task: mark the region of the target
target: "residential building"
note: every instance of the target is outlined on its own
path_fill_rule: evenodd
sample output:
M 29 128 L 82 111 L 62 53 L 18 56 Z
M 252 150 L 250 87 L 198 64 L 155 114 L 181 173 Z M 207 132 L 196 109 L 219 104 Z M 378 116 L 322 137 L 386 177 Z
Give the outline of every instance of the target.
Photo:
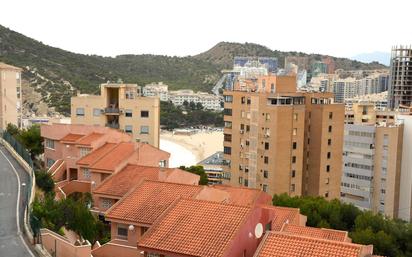
M 345 99 L 345 107 L 347 110 L 351 110 L 353 106 L 353 104 L 358 103 L 372 103 L 374 106 L 376 110 L 384 111 L 384 110 L 388 109 L 388 105 L 387 98 L 388 93 L 389 92 L 385 91 L 380 93 L 375 94 L 371 94 L 356 96 L 352 98 Z
M 333 82 L 333 91 L 335 99 L 335 102 L 340 103 L 344 103 L 344 100 L 348 98 L 352 98 L 358 95 L 357 85 L 355 79 L 350 77 L 351 78 L 341 79 L 337 80 Z
M 385 109 L 381 110 L 376 108 L 374 103 L 368 102 L 359 102 L 357 103 L 353 103 L 351 108 L 346 109 L 345 114 L 345 124 L 362 124 L 373 125 L 383 123 L 395 123 L 398 115 L 403 113 L 405 114 L 409 114 L 409 109 L 402 112 L 398 111 L 393 111 Z
M 139 142 L 148 143 L 156 147 L 159 147 L 160 103 L 158 98 L 150 97 L 144 97 L 140 96 L 140 88 L 135 84 L 108 83 L 100 85 L 101 95 L 91 95 L 79 94 L 71 99 L 71 118 L 72 124 L 94 125 L 105 126 L 121 130 L 132 135 L 134 141 Z
M 402 219 L 411 223 L 412 219 L 412 162 L 412 115 L 403 114 L 398 116 L 398 119 L 402 122 L 404 127 L 403 136 L 402 152 L 401 171 L 400 180 L 399 199 L 398 218 Z
M 148 84 L 143 87 L 143 96 L 149 97 L 147 96 L 154 97 L 159 97 L 160 99 L 160 101 L 168 101 L 168 85 L 164 84 L 162 82 L 154 83 L 155 82 Z
M 201 161 L 197 164 L 203 166 L 204 170 L 207 175 L 208 179 L 208 183 L 211 185 L 216 184 L 222 184 L 224 179 L 223 166 L 224 164 L 223 153 L 222 151 L 218 151 L 205 159 Z
M 391 56 L 391 67 L 389 92 L 388 96 L 388 100 L 390 108 L 397 109 L 400 107 L 410 107 L 412 104 L 412 46 L 396 46 L 392 47 Z
M 309 68 L 309 58 L 306 56 L 286 56 L 285 59 L 284 67 L 287 67 L 290 63 L 297 65 L 300 70 L 308 70 Z
M 194 93 L 193 90 L 188 90 L 184 89 L 186 90 L 170 91 L 169 94 L 169 99 L 174 105 L 179 106 L 183 105 L 186 101 L 188 103 L 193 102 L 196 104 L 198 103 L 203 104 L 202 105 L 204 109 L 213 110 L 220 110 L 222 109 L 221 102 L 222 104 L 222 99 L 221 97 L 216 95 L 203 92 L 200 92 Z
M 21 69 L 4 63 L 0 62 L 0 130 L 5 130 L 9 123 L 21 127 L 22 100 L 21 81 Z
M 351 203 L 360 208 L 366 210 L 371 210 L 375 213 L 380 213 L 393 218 L 399 218 L 400 184 L 403 136 L 404 126 L 401 124 L 393 124 L 383 123 L 379 125 L 359 123 L 353 124 L 345 124 L 345 129 L 343 157 L 343 169 L 341 189 L 341 200 L 348 203 Z
M 52 176 L 56 183 L 56 189 L 58 197 L 63 197 L 74 192 L 90 192 L 112 174 L 117 173 L 130 164 L 145 166 L 160 167 L 168 167 L 168 162 L 170 154 L 148 144 L 139 143 L 133 142 L 130 135 L 107 127 L 80 125 L 54 124 L 52 125 L 41 125 L 41 135 L 44 139 L 44 159 L 45 167 Z
M 320 74 L 327 74 L 328 72 L 328 68 L 327 64 L 321 61 L 316 61 L 311 64 L 311 75 L 314 76 L 318 76 Z
M 236 186 L 259 188 L 271 195 L 275 194 L 286 193 L 293 196 L 304 195 L 319 195 L 330 199 L 339 198 L 340 193 L 344 111 L 343 104 L 333 104 L 333 94 L 329 93 L 309 92 L 300 92 L 296 90 L 296 76 L 260 76 L 255 80 L 244 80 L 238 79 L 233 90 L 225 90 L 224 95 L 224 119 L 225 123 L 224 134 L 224 157 L 225 161 L 224 174 L 227 179 L 223 182 Z

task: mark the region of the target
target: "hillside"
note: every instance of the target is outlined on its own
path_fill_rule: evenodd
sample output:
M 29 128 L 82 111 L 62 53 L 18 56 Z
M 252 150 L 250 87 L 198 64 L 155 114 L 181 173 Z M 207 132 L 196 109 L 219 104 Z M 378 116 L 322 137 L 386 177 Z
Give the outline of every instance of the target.
M 125 82 L 142 85 L 154 81 L 162 81 L 169 85 L 171 89 L 190 88 L 194 90 L 209 91 L 220 76 L 220 70 L 224 68 L 230 68 L 234 56 L 238 55 L 247 56 L 273 56 L 279 58 L 279 64 L 283 64 L 285 55 L 307 55 L 303 53 L 274 51 L 260 45 L 248 43 L 244 44 L 221 42 L 209 50 L 196 56 L 182 57 L 175 57 L 155 55 L 122 55 L 115 58 L 78 54 L 52 47 L 13 31 L 0 25 L 0 61 L 24 68 L 23 80 L 41 94 L 43 99 L 50 107 L 55 107 L 57 111 L 68 114 L 70 110 L 70 96 L 74 94 L 75 90 L 79 90 L 83 93 L 97 93 L 99 84 L 109 80 L 116 81 L 120 79 Z M 350 69 L 372 69 L 385 67 L 376 63 L 366 64 L 336 57 L 337 68 Z M 313 60 L 320 59 L 322 55 L 308 55 Z

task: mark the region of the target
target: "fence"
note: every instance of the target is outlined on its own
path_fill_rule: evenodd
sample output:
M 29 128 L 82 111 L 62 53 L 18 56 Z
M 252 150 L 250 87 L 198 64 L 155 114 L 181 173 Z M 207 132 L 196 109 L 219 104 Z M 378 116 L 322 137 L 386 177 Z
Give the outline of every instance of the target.
M 30 204 L 31 204 L 30 200 L 32 196 L 32 189 L 34 177 L 34 168 L 32 159 L 30 154 L 22 144 L 18 141 L 17 141 L 15 137 L 9 133 L 5 131 L 0 131 L 0 137 L 9 144 L 22 159 L 28 164 L 30 168 L 27 184 L 25 188 L 26 188 L 26 197 L 25 206 L 26 214 L 25 212 L 26 217 L 31 217 L 30 212 L 31 211 Z M 36 235 L 36 231 L 34 231 L 35 233 Z

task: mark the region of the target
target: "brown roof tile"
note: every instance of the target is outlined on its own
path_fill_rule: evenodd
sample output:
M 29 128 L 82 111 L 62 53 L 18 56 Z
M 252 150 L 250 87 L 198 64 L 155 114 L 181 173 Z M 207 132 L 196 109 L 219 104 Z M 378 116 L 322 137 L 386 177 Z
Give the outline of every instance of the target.
M 175 253 L 187 256 L 212 257 L 223 256 L 233 243 L 233 239 L 246 219 L 250 212 L 250 207 L 225 204 L 206 201 L 187 199 L 181 199 L 164 214 L 148 231 L 138 244 L 138 248 L 145 250 L 166 253 Z
M 201 189 L 201 187 L 194 185 L 190 185 L 153 181 L 144 181 L 143 183 L 124 197 L 107 211 L 106 216 L 107 219 L 117 219 L 129 222 L 141 224 L 151 224 L 175 201 L 180 198 L 190 198 L 195 196 Z
M 124 142 L 118 144 L 112 149 L 111 149 L 109 153 L 107 153 L 90 166 L 90 168 L 94 169 L 111 171 L 115 169 L 119 163 L 123 162 L 126 158 L 128 158 L 134 151 L 135 153 L 135 144 L 133 143 L 128 143 Z
M 285 224 L 282 229 L 282 232 L 286 232 L 285 233 L 311 237 L 331 240 L 344 242 L 348 240 L 348 235 L 347 231 L 342 231 L 330 229 L 318 228 L 309 227 L 290 224 Z
M 275 231 L 280 231 L 285 223 L 293 224 L 295 225 L 299 225 L 300 213 L 299 209 L 297 208 L 293 208 L 274 206 L 263 206 L 263 208 L 268 209 L 274 211 L 275 216 L 274 217 L 272 221 L 272 230 Z
M 59 140 L 62 141 L 64 143 L 73 143 L 80 139 L 81 138 L 85 136 L 85 135 L 69 133 L 70 134 L 68 134 L 61 139 Z
M 93 164 L 101 158 L 107 154 L 114 148 L 116 147 L 116 144 L 114 143 L 106 143 L 104 145 L 88 154 L 82 158 L 78 160 L 76 164 L 81 165 L 85 165 L 89 166 Z
M 76 144 L 79 145 L 89 145 L 95 141 L 105 135 L 101 133 L 96 133 L 94 132 L 76 141 Z
M 298 257 L 302 256 L 321 257 L 359 257 L 365 252 L 364 248 L 370 247 L 349 243 L 302 236 L 286 234 L 282 232 L 268 232 L 265 236 L 255 254 L 255 257 Z M 373 248 L 370 248 L 370 255 Z

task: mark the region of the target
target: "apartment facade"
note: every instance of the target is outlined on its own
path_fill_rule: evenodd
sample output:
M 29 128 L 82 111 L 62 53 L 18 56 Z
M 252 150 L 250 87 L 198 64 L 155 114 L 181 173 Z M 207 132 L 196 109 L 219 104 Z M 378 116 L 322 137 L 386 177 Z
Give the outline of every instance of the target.
M 270 75 L 260 77 L 256 80 L 242 81 L 235 83 L 234 90 L 224 92 L 224 118 L 225 122 L 224 135 L 224 141 L 225 177 L 230 178 L 224 182 L 236 186 L 258 188 L 270 194 L 288 193 L 290 195 L 320 195 L 330 199 L 339 198 L 340 190 L 343 130 L 344 108 L 343 104 L 334 104 L 332 93 L 309 93 L 296 91 L 296 78 L 292 76 L 278 76 Z
M 162 83 L 164 82 L 157 82 L 159 83 L 154 83 L 148 84 L 143 87 L 143 96 L 159 97 L 160 99 L 160 101 L 168 101 L 168 85 L 164 84 Z
M 185 89 L 186 90 L 171 91 L 169 94 L 169 99 L 174 105 L 179 106 L 183 105 L 185 101 L 186 102 L 188 103 L 193 102 L 197 104 L 197 103 L 201 103 L 204 109 L 215 110 L 220 110 L 222 109 L 221 105 L 222 99 L 221 97 L 216 95 L 203 92 L 200 92 L 194 93 L 193 90 L 189 90 Z
M 22 103 L 21 80 L 21 69 L 4 63 L 0 62 L 0 130 L 5 130 L 9 123 L 13 124 L 21 128 L 21 123 Z
M 205 159 L 201 161 L 197 164 L 203 166 L 204 170 L 207 175 L 208 179 L 208 183 L 211 185 L 218 184 L 222 184 L 224 179 L 223 167 L 224 161 L 223 157 L 223 153 L 222 151 L 218 151 Z
M 141 97 L 139 87 L 135 84 L 128 84 L 108 83 L 100 85 L 101 91 L 101 95 L 89 95 L 79 94 L 71 99 L 71 120 L 72 124 L 96 125 L 109 127 L 121 130 L 132 135 L 134 141 L 139 142 L 148 143 L 156 147 L 159 147 L 160 110 L 160 102 L 158 97 Z

